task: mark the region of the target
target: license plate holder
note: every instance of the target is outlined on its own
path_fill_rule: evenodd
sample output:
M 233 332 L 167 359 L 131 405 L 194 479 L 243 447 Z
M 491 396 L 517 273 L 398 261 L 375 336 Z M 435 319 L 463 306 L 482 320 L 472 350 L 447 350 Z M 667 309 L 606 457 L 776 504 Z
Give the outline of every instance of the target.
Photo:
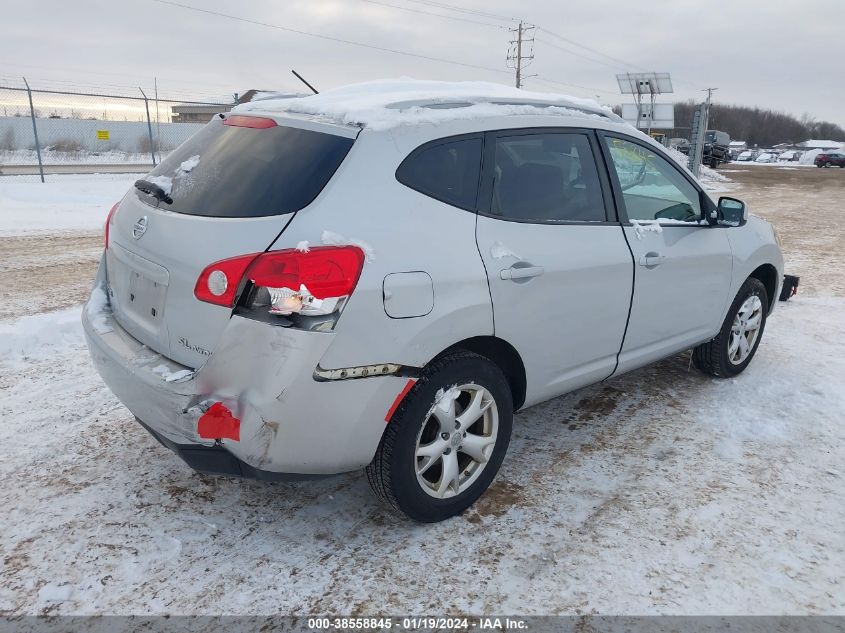
M 128 293 L 123 302 L 127 312 L 131 312 L 134 317 L 151 324 L 160 322 L 163 316 L 167 286 L 150 279 L 141 272 L 130 268 L 129 275 Z

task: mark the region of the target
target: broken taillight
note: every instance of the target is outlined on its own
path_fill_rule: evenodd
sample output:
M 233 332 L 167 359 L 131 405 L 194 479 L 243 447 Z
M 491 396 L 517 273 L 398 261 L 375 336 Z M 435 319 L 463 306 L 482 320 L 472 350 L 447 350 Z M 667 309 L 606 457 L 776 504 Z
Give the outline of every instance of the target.
M 337 311 L 354 290 L 362 269 L 365 257 L 364 252 L 358 246 L 320 246 L 306 251 L 286 250 L 247 255 L 219 261 L 209 266 L 201 273 L 195 287 L 195 295 L 199 300 L 227 307 L 233 307 L 239 292 L 247 281 L 251 283 L 250 309 L 265 309 L 270 314 L 285 316 L 296 314 L 308 316 L 328 315 Z
M 119 205 L 119 202 L 116 202 L 111 208 L 108 214 L 104 227 L 104 247 L 107 249 L 109 245 L 110 226 L 113 220 L 113 217 Z

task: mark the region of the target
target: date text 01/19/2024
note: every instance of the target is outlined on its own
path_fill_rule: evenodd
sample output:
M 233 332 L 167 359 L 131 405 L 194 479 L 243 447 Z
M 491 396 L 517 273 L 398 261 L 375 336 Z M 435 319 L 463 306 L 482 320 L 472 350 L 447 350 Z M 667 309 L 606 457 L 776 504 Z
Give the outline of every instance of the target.
M 314 617 L 308 619 L 308 628 L 315 630 L 371 631 L 396 629 L 403 630 L 451 630 L 455 631 L 484 630 L 498 631 L 513 630 L 526 630 L 528 626 L 526 621 L 522 619 L 509 617 L 477 617 L 479 618 L 419 616 L 399 618 L 393 617 Z

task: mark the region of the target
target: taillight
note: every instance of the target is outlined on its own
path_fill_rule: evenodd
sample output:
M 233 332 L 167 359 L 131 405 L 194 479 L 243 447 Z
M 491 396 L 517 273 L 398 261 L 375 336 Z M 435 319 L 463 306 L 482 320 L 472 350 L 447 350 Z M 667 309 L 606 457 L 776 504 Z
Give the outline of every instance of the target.
M 306 315 L 326 315 L 336 312 L 353 291 L 358 281 L 365 258 L 363 250 L 356 246 L 319 246 L 306 251 L 287 250 L 248 255 L 220 261 L 208 266 L 201 274 L 195 287 L 195 295 L 199 300 L 231 308 L 244 279 L 253 283 L 250 308 L 265 309 L 268 313 L 283 316 L 295 314 Z
M 224 119 L 224 125 L 257 129 L 266 129 L 278 126 L 277 125 L 276 121 L 270 118 L 262 117 L 238 115 L 230 115 Z
M 107 216 L 104 228 L 104 245 L 107 250 L 109 243 L 110 226 L 114 215 L 119 205 L 119 202 L 116 202 L 111 208 Z

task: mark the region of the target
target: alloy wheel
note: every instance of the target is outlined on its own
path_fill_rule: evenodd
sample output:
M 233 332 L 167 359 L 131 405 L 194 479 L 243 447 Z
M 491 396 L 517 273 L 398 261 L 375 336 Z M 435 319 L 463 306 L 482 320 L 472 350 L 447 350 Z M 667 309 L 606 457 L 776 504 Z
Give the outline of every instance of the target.
M 436 401 L 429 411 L 418 435 L 415 448 L 415 467 L 417 480 L 422 489 L 431 496 L 442 499 L 456 496 L 467 490 L 479 477 L 486 466 L 494 450 L 498 433 L 498 409 L 492 393 L 481 385 L 473 384 L 464 384 L 439 393 Z
M 728 358 L 732 364 L 739 365 L 750 356 L 760 332 L 763 315 L 763 306 L 759 297 L 755 294 L 750 296 L 743 302 L 734 318 L 728 346 Z

